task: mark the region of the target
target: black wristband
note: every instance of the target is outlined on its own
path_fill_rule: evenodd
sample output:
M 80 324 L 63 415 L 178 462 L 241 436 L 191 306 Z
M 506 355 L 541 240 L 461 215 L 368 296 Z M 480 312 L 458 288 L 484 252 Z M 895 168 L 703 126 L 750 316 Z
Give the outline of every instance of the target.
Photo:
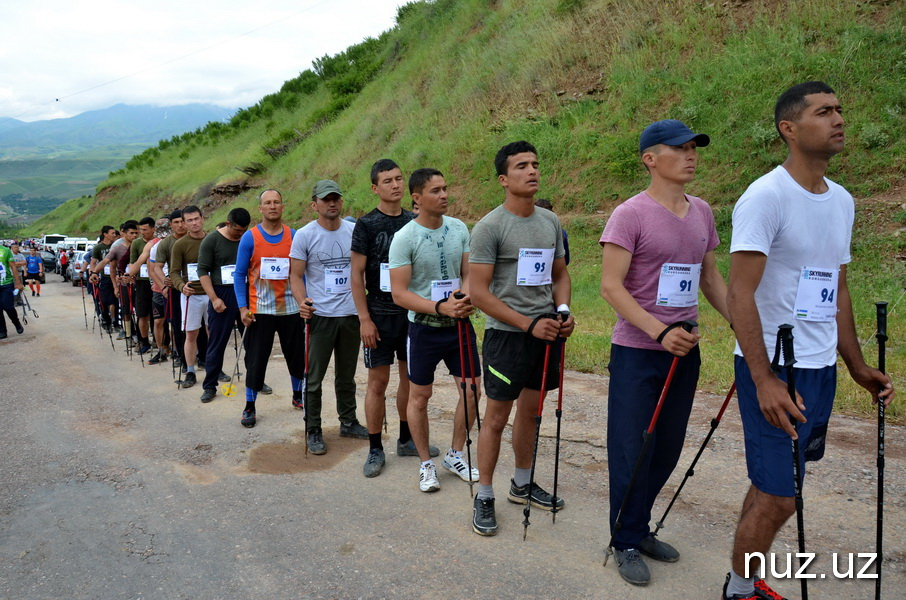
M 532 322 L 528 328 L 526 332 L 527 334 L 532 335 L 532 332 L 534 328 L 539 321 L 544 318 L 548 318 L 548 316 L 546 315 L 538 315 Z
M 440 305 L 445 302 L 447 301 L 448 297 L 444 297 L 436 302 L 435 307 L 435 312 L 438 316 L 439 315 L 441 314 L 439 310 Z

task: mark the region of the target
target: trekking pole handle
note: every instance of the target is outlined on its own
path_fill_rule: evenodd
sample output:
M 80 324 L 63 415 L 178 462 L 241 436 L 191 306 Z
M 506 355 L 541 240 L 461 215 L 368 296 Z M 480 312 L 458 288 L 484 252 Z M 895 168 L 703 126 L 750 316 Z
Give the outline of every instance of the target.
M 783 368 L 790 368 L 797 362 L 794 355 L 793 338 L 792 329 L 793 331 L 794 326 L 789 324 L 780 324 L 778 334 L 784 361 Z
M 687 332 L 691 333 L 694 328 L 698 326 L 697 322 L 693 320 L 687 320 L 682 322 L 682 328 Z
M 876 302 L 877 328 L 876 338 L 879 343 L 888 341 L 887 330 L 887 310 L 888 302 Z

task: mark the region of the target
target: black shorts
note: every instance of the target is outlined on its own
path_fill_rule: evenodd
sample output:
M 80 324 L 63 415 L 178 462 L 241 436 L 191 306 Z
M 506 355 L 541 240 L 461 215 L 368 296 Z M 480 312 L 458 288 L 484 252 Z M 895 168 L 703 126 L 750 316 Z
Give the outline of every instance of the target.
M 25 276 L 25 280 L 28 281 L 33 281 L 40 282 L 40 274 L 39 272 L 35 273 L 28 272 Z
M 540 391 L 541 387 L 545 352 L 549 344 L 525 332 L 513 332 L 494 329 L 486 329 L 483 345 L 484 373 L 484 385 L 487 398 L 502 401 L 511 401 L 516 400 L 524 388 Z M 551 351 L 548 361 L 547 378 L 545 387 L 547 391 L 559 388 L 559 366 L 561 343 L 554 343 L 549 346 Z
M 406 352 L 408 328 L 409 323 L 406 311 L 397 314 L 387 315 L 374 314 L 371 318 L 377 328 L 380 339 L 376 348 L 363 348 L 364 364 L 367 369 L 392 365 L 394 360 L 394 354 L 399 362 L 406 362 Z
M 102 277 L 99 281 L 98 285 L 101 301 L 104 306 L 117 305 L 118 301 L 114 293 L 113 283 L 109 277 Z
M 152 302 L 151 300 L 153 318 L 156 320 L 164 319 L 166 316 L 166 300 L 162 293 L 156 291 L 152 293 Z
M 134 287 L 134 310 L 137 318 L 142 318 L 147 317 L 151 314 L 152 308 L 152 297 L 151 282 L 148 280 L 136 280 Z
M 481 365 L 477 350 L 477 344 L 473 328 L 467 327 L 471 342 L 472 355 L 471 362 L 466 354 L 466 347 L 463 348 L 463 355 L 466 365 L 465 370 L 461 365 L 459 341 L 459 334 L 457 326 L 443 327 L 435 327 L 409 322 L 409 328 L 407 353 L 408 361 L 408 377 L 413 384 L 426 386 L 433 384 L 436 368 L 439 362 L 443 361 L 449 370 L 449 374 L 456 377 L 471 376 L 470 365 L 474 364 L 477 376 L 480 372 Z

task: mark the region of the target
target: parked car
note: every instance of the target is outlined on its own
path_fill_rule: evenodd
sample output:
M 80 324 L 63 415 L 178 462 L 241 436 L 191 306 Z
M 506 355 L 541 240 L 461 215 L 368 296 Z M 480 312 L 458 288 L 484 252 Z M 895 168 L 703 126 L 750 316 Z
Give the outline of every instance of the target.
M 67 266 L 68 277 L 74 287 L 78 287 L 81 283 L 82 278 L 84 274 L 82 270 L 82 265 L 86 255 L 87 255 L 90 260 L 90 252 L 76 252 Z

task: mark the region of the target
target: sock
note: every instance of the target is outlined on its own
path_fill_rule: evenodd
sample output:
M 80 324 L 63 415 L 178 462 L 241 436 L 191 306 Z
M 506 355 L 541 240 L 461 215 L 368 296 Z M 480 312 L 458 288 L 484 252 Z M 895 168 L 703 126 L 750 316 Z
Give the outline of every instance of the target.
M 188 373 L 195 373 L 195 366 L 193 365 L 188 365 L 187 364 L 186 369 Z
M 726 593 L 729 598 L 735 595 L 742 597 L 750 597 L 754 592 L 754 578 L 745 578 L 738 575 L 731 569 L 730 576 L 730 580 L 728 584 Z
M 381 437 L 381 432 L 373 434 L 369 433 L 370 450 L 378 449 L 379 450 L 383 450 L 383 447 Z
M 458 451 L 454 450 L 451 446 L 446 455 L 452 458 L 462 458 L 462 451 Z
M 255 402 L 253 401 L 247 401 L 246 404 L 245 410 L 248 411 L 255 412 Z
M 404 444 L 411 440 L 411 435 L 407 421 L 400 420 L 400 430 L 399 443 Z
M 524 487 L 530 483 L 531 473 L 531 469 L 525 469 L 515 468 L 513 478 L 514 482 L 517 487 Z
M 257 398 L 258 392 L 253 390 L 250 388 L 246 387 L 246 397 L 247 403 L 254 403 Z
M 41 290 L 41 284 L 39 283 L 36 285 L 37 289 L 37 293 L 40 294 Z
M 433 466 L 434 465 L 433 460 L 434 459 L 430 459 L 421 463 L 421 468 L 424 468 L 428 466 L 429 464 Z
M 293 390 L 292 395 L 292 399 L 295 400 L 301 400 L 302 398 L 302 391 Z
M 476 497 L 483 500 L 494 499 L 494 493 L 492 485 L 485 485 L 478 483 L 478 491 Z
M 291 387 L 294 393 L 293 397 L 297 399 L 296 393 L 297 391 L 300 395 L 297 397 L 301 397 L 301 395 L 303 380 L 295 377 L 291 375 L 290 377 L 291 381 Z

